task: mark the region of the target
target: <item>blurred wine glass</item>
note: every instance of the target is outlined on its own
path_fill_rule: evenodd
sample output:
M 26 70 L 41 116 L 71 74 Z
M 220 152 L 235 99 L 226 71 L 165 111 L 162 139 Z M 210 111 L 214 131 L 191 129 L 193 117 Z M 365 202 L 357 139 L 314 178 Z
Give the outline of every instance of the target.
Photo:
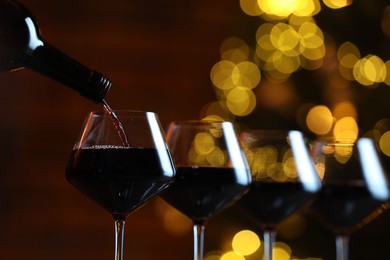
M 251 180 L 250 171 L 244 153 L 239 144 L 233 124 L 228 122 L 186 121 L 171 123 L 167 132 L 167 139 L 177 170 L 176 181 L 161 194 L 162 198 L 193 221 L 194 237 L 194 260 L 203 260 L 204 231 L 206 223 L 211 217 L 230 206 L 242 197 L 248 190 Z
M 115 223 L 115 260 L 123 260 L 124 225 L 128 215 L 146 203 L 161 192 L 173 181 L 175 170 L 157 115 L 151 112 L 133 111 L 114 111 L 110 114 L 102 111 L 95 111 L 88 115 L 81 129 L 80 136 L 75 145 L 66 170 L 66 177 L 69 182 L 86 196 L 101 206 L 113 216 Z M 112 120 L 112 113 L 121 124 L 119 124 Z
M 270 130 L 249 130 L 243 132 L 240 137 L 241 142 L 245 150 L 251 170 L 252 176 L 252 182 L 250 190 L 236 205 L 257 223 L 263 232 L 264 242 L 264 260 L 272 260 L 272 251 L 276 236 L 276 229 L 279 224 L 304 206 L 310 203 L 321 187 L 321 183 L 308 150 L 306 141 L 302 133 L 298 131 Z
M 356 141 L 333 141 L 319 140 L 315 142 L 312 148 L 312 154 L 321 179 L 323 186 L 317 198 L 310 207 L 311 211 L 315 217 L 333 232 L 336 238 L 336 250 L 337 260 L 348 260 L 348 251 L 349 239 L 352 233 L 374 219 L 383 212 L 385 202 L 389 201 L 390 195 L 389 183 L 386 175 L 381 163 L 373 141 L 368 138 L 361 138 Z

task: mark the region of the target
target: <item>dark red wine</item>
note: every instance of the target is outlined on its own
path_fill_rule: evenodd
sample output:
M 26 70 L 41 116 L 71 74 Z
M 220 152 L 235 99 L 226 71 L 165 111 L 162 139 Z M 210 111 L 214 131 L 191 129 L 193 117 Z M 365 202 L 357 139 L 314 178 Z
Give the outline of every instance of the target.
M 204 223 L 212 216 L 223 209 L 228 207 L 241 198 L 244 193 L 248 190 L 250 182 L 249 173 L 247 170 L 237 170 L 233 168 L 199 167 L 178 167 L 176 171 L 176 178 L 173 184 L 161 194 L 162 198 L 171 205 L 191 219 L 196 223 Z M 239 183 L 242 179 L 247 180 L 247 183 Z M 245 178 L 239 177 L 240 174 L 245 174 Z
M 310 202 L 313 197 L 313 193 L 305 190 L 301 182 L 277 182 L 253 181 L 249 191 L 236 205 L 249 215 L 249 217 L 253 218 L 254 222 L 258 223 L 262 229 L 275 229 L 278 224 L 293 214 L 302 207 Z
M 125 130 L 122 124 L 118 118 L 116 114 L 104 99 L 103 98 L 102 104 L 103 108 L 111 117 L 111 119 L 116 130 L 117 130 L 119 138 L 121 139 L 123 146 L 128 147 L 130 146 Z
M 349 235 L 355 230 L 367 223 L 378 215 L 383 211 L 382 201 L 377 200 L 373 198 L 364 182 L 352 181 L 347 182 L 329 183 L 324 183 L 316 201 L 312 204 L 310 208 L 313 214 L 331 230 L 336 234 L 344 234 Z
M 125 219 L 129 213 L 140 207 L 169 185 L 173 181 L 174 171 L 173 166 L 171 171 L 165 171 L 162 165 L 169 164 L 173 162 L 161 162 L 162 158 L 158 156 L 159 152 L 155 149 L 141 148 L 111 147 L 102 146 L 98 147 L 79 149 L 73 151 L 67 168 L 66 175 L 67 180 L 85 195 L 100 205 L 112 214 L 117 219 Z

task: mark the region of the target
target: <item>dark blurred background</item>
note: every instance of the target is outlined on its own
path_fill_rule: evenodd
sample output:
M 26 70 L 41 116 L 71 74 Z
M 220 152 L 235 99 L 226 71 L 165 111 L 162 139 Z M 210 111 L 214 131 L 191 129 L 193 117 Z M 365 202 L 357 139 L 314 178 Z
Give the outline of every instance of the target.
M 312 16 L 324 36 L 323 45 L 318 47 L 327 50 L 312 60 L 300 57 L 300 66 L 274 74 L 264 66 L 265 62 L 252 57 L 256 47 L 256 32 L 263 23 L 287 23 L 288 19 L 269 16 L 247 15 L 238 1 L 213 0 L 163 1 L 135 0 L 69 0 L 65 1 L 25 0 L 21 2 L 29 8 L 38 22 L 44 39 L 81 63 L 104 74 L 113 81 L 113 87 L 105 99 L 115 109 L 147 110 L 157 112 L 164 127 L 172 120 L 199 119 L 219 111 L 218 116 L 234 121 L 242 127 L 259 128 L 298 128 L 311 137 L 326 130 L 305 123 L 312 108 L 322 105 L 329 107 L 336 122 L 339 118 L 334 107 L 342 101 L 353 108 L 340 113 L 355 118 L 359 128 L 359 135 L 368 135 L 375 138 L 384 150 L 380 153 L 386 166 L 390 169 L 385 150 L 390 144 L 384 137 L 389 130 L 390 96 L 389 76 L 363 78 L 346 65 L 343 71 L 337 63 L 342 63 L 337 50 L 344 42 L 351 42 L 360 50 L 360 58 L 375 56 L 382 60 L 384 67 L 390 68 L 386 63 L 390 59 L 389 4 L 387 0 L 360 0 L 342 8 L 329 8 L 321 1 L 315 1 L 322 9 Z M 101 108 L 56 82 L 28 70 L 0 73 L 1 96 L 0 100 L 0 259 L 109 259 L 114 257 L 114 229 L 112 216 L 86 198 L 66 182 L 64 173 L 67 161 L 86 114 Z M 190 221 L 158 198 L 129 216 L 126 223 L 125 248 L 125 259 L 192 259 L 192 230 Z M 214 105 L 228 100 L 213 83 L 209 74 L 215 65 L 228 56 L 221 47 L 231 36 L 236 40 L 231 43 L 246 42 L 246 59 L 261 67 L 261 79 L 247 93 L 252 100 L 246 109 L 231 110 L 229 101 L 215 109 Z M 278 240 L 289 246 L 295 259 L 335 259 L 334 240 L 332 234 L 303 211 L 281 224 Z M 351 259 L 389 259 L 390 213 L 386 212 L 375 220 L 355 233 L 351 239 Z M 230 250 L 232 237 L 240 230 L 249 229 L 261 235 L 260 229 L 232 207 L 212 219 L 206 227 L 206 253 L 214 252 L 218 256 Z M 245 259 L 260 259 L 261 249 Z M 240 1 L 249 5 L 252 1 Z M 243 58 L 231 58 L 236 62 Z

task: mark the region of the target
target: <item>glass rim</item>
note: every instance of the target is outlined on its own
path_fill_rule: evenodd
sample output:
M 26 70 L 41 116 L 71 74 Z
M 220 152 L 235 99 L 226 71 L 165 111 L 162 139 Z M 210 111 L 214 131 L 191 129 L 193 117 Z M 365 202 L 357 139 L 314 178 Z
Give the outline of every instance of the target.
M 120 110 L 120 109 L 118 110 L 112 110 L 115 115 L 121 116 L 138 115 L 142 116 L 140 115 L 152 114 L 157 115 L 157 113 L 152 111 L 134 110 L 124 110 L 126 109 Z M 95 116 L 102 117 L 111 116 L 108 112 L 103 109 L 99 110 L 90 111 L 88 114 L 90 116 Z
M 320 137 L 316 138 L 311 142 L 316 143 L 320 143 L 328 145 L 339 146 L 343 146 L 341 145 L 348 146 L 355 145 L 359 139 L 361 139 L 364 137 L 356 138 L 347 138 L 337 139 L 333 137 Z
M 293 131 L 299 132 L 303 134 L 303 132 L 299 130 L 293 129 L 247 129 L 241 131 L 241 135 L 244 136 L 248 135 L 249 136 L 261 136 L 267 138 L 277 137 L 284 136 L 288 136 L 289 133 Z
M 234 124 L 234 123 L 230 121 L 204 120 L 179 120 L 177 121 L 171 121 L 169 124 L 169 126 L 201 126 L 216 125 L 220 125 L 228 123 L 230 124 Z

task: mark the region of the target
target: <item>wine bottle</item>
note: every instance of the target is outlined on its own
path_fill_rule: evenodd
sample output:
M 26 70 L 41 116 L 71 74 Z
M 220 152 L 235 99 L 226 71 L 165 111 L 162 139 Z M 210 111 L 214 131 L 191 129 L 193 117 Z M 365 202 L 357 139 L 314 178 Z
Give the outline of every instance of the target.
M 11 71 L 23 68 L 27 68 L 52 79 L 78 92 L 83 96 L 97 103 L 102 103 L 105 96 L 111 87 L 111 81 L 99 72 L 90 69 L 71 58 L 44 41 L 41 36 L 37 23 L 27 8 L 18 2 L 11 0 L 0 0 L 0 71 Z

